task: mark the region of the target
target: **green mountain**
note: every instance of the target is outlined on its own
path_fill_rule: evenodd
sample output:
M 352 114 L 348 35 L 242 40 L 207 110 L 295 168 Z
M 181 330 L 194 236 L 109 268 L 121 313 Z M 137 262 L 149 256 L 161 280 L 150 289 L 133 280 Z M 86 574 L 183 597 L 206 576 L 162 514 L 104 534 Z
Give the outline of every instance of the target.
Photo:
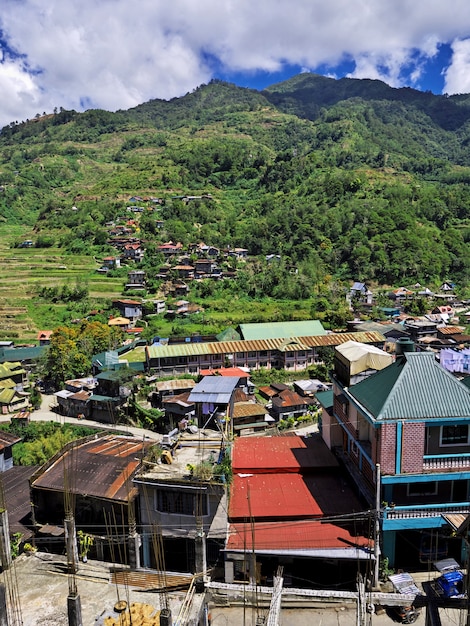
M 127 111 L 109 112 L 94 109 L 83 113 L 64 110 L 2 128 L 0 135 L 0 219 L 7 223 L 30 224 L 32 240 L 41 245 L 59 245 L 74 253 L 101 255 L 108 251 L 109 223 L 129 220 L 126 208 L 132 196 L 158 199 L 143 204 L 156 210 L 143 212 L 137 228 L 150 253 L 160 241 L 204 242 L 219 247 L 243 247 L 260 258 L 259 266 L 247 265 L 244 278 L 249 295 L 275 294 L 305 297 L 325 278 L 374 280 L 381 284 L 451 279 L 466 285 L 470 274 L 470 96 L 439 96 L 410 89 L 394 89 L 377 80 L 331 79 L 311 74 L 303 74 L 259 92 L 216 81 L 169 101 L 153 100 Z M 279 254 L 282 260 L 277 268 L 265 269 L 264 255 Z M 181 199 L 185 196 L 205 196 L 189 201 Z M 291 275 L 289 288 L 282 277 Z

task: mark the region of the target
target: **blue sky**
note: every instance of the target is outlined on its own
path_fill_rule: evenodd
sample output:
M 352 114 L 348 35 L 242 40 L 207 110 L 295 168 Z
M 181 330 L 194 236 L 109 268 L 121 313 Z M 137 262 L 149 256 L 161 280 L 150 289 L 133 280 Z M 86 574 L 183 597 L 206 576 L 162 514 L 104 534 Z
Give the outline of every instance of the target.
M 337 79 L 351 76 L 355 69 L 354 59 L 348 59 L 335 66 L 324 64 L 307 69 L 297 64 L 285 64 L 279 71 L 271 72 L 256 70 L 242 72 L 232 71 L 228 68 L 221 68 L 219 63 L 214 63 L 214 77 L 231 82 L 243 87 L 260 90 L 288 79 L 304 71 L 309 71 Z M 422 72 L 419 81 L 415 81 L 412 76 L 413 66 L 404 66 L 401 75 L 401 83 L 392 86 L 409 86 L 424 91 L 429 91 L 438 95 L 445 93 L 445 77 L 443 72 L 450 64 L 452 53 L 450 44 L 441 44 L 433 57 L 426 60 L 422 65 Z M 388 83 L 385 73 L 380 79 Z
M 380 79 L 394 87 L 407 86 L 439 94 L 470 93 L 470 1 L 462 0 L 354 0 L 254 0 L 48 0 L 2 0 L 0 19 L 0 126 L 60 108 L 83 110 L 87 108 L 126 109 L 154 98 L 166 99 L 181 96 L 213 78 L 221 78 L 245 87 L 261 89 L 305 70 L 336 78 L 344 77 Z

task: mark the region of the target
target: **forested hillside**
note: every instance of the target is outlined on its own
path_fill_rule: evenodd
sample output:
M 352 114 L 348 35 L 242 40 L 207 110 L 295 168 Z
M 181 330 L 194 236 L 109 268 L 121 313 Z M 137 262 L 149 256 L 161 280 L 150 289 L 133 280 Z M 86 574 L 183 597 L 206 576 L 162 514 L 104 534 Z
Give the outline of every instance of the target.
M 128 111 L 108 112 L 94 109 L 84 113 L 62 110 L 4 127 L 0 135 L 0 219 L 9 224 L 29 224 L 36 247 L 61 246 L 76 254 L 102 255 L 110 251 L 106 224 L 124 215 L 131 196 L 154 198 L 156 209 L 139 215 L 138 232 L 147 245 L 146 262 L 150 270 L 152 251 L 158 243 L 171 240 L 187 244 L 201 241 L 221 248 L 229 246 L 247 248 L 250 256 L 259 256 L 259 264 L 246 269 L 242 285 L 253 296 L 279 293 L 279 297 L 306 298 L 327 275 L 339 279 L 361 279 L 383 284 L 451 279 L 467 285 L 470 274 L 470 98 L 466 96 L 437 96 L 408 89 L 393 89 L 378 81 L 343 79 L 339 81 L 304 73 L 261 93 L 220 82 L 210 83 L 181 98 L 168 101 L 154 100 Z M 277 268 L 266 267 L 265 254 L 281 256 Z M 211 196 L 185 203 L 181 196 Z

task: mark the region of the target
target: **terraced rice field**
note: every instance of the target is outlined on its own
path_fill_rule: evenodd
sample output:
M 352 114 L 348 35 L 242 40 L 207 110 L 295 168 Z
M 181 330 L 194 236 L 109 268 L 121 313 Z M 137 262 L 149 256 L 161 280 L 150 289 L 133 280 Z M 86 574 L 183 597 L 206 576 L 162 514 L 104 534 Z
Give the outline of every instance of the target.
M 0 227 L 0 339 L 13 339 L 15 343 L 35 341 L 39 330 L 44 330 L 40 313 L 41 308 L 49 308 L 50 318 L 54 318 L 54 306 L 58 312 L 65 306 L 44 303 L 40 306 L 31 306 L 35 295 L 41 287 L 61 286 L 67 284 L 72 288 L 78 280 L 86 282 L 91 299 L 106 300 L 122 296 L 123 279 L 113 279 L 95 272 L 101 263 L 90 256 L 65 254 L 62 250 L 55 248 L 40 249 L 32 248 L 11 248 L 11 242 L 18 237 L 19 226 L 13 232 L 4 227 Z

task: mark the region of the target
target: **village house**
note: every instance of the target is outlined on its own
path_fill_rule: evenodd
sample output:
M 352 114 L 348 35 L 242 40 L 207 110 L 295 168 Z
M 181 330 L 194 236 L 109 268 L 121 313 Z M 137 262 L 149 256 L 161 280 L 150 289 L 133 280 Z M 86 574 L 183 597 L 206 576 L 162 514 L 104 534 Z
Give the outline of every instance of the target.
M 140 242 L 139 243 L 129 243 L 125 245 L 122 250 L 122 254 L 124 259 L 133 261 L 137 262 L 141 262 L 144 256 L 144 250 Z
M 406 568 L 418 562 L 430 563 L 443 553 L 461 560 L 463 547 L 461 540 L 452 540 L 442 514 L 470 512 L 468 497 L 470 481 L 470 389 L 442 367 L 431 352 L 415 352 L 411 340 L 399 340 L 396 360 L 388 365 L 387 357 L 376 354 L 361 365 L 362 354 L 336 357 L 331 398 L 316 395 L 324 407 L 322 418 L 322 436 L 328 446 L 342 459 L 361 493 L 372 507 L 379 494 L 382 507 L 383 554 L 388 557 L 391 565 Z M 371 371 L 377 371 L 357 382 L 358 377 Z M 429 549 L 431 544 L 439 548 L 439 554 Z
M 190 279 L 194 278 L 194 267 L 190 265 L 177 265 L 172 268 L 172 269 L 177 275 L 179 279 Z
M 113 256 L 108 256 L 103 259 L 103 267 L 107 268 L 109 270 L 117 269 L 121 266 L 120 259 L 119 257 Z
M 220 433 L 206 430 L 203 436 L 189 432 L 180 432 L 173 436 L 165 436 L 162 443 L 164 450 L 159 461 L 144 459 L 141 470 L 135 475 L 134 482 L 139 491 L 139 504 L 142 546 L 142 566 L 156 568 L 158 561 L 154 549 L 153 528 L 158 527 L 162 534 L 166 568 L 173 571 L 200 573 L 215 565 L 223 548 L 227 530 L 227 499 L 224 479 L 219 471 L 224 452 L 224 446 Z
M 195 411 L 196 423 L 199 428 L 204 428 L 208 426 L 217 430 L 218 425 L 225 429 L 234 427 L 230 417 L 233 415 L 234 397 L 235 390 L 243 384 L 237 376 L 231 376 L 227 377 L 219 376 L 206 376 L 193 388 L 189 396 L 189 401 L 195 403 Z
M 183 249 L 183 245 L 181 242 L 173 243 L 172 241 L 162 244 L 157 247 L 157 251 L 161 253 L 166 257 L 173 257 L 182 253 Z
M 16 435 L 0 430 L 0 472 L 5 472 L 13 467 L 13 451 L 12 453 L 13 446 L 21 441 L 21 438 Z
M 195 417 L 195 403 L 189 400 L 190 390 L 182 393 L 163 398 L 161 403 L 161 407 L 165 412 L 165 422 L 170 432 L 175 428 L 184 429 Z
M 21 363 L 13 363 L 8 362 L 0 364 L 0 409 L 3 414 L 16 412 L 29 406 L 29 394 L 27 390 L 29 386 L 26 370 L 21 365 Z
M 195 261 L 194 268 L 194 274 L 196 278 L 217 277 L 217 278 L 221 277 L 221 271 L 218 267 L 217 263 L 210 259 L 203 258 Z
M 371 306 L 373 302 L 373 293 L 369 289 L 365 283 L 355 281 L 351 287 L 347 295 L 347 301 L 351 307 L 358 304 L 363 304 Z
M 233 421 L 233 430 L 235 435 L 250 435 L 267 429 L 271 427 L 275 421 L 266 408 L 258 402 L 245 400 L 239 401 L 235 398 L 232 417 Z
M 318 435 L 306 439 L 295 435 L 269 437 L 239 437 L 234 441 L 232 459 L 233 478 L 229 508 L 229 526 L 224 555 L 225 582 L 229 583 L 254 581 L 259 584 L 270 584 L 279 564 L 284 567 L 285 586 L 303 587 L 311 580 L 325 588 L 333 584 L 336 588 L 339 581 L 355 581 L 358 569 L 363 572 L 370 564 L 374 543 L 368 538 L 367 525 L 359 521 L 345 520 L 345 516 L 353 511 L 363 511 L 363 504 L 346 480 L 339 463 Z
M 241 248 L 237 247 L 235 248 L 229 248 L 226 252 L 226 256 L 231 258 L 235 258 L 237 260 L 243 260 L 247 259 L 248 255 L 248 250 L 244 248 Z
M 410 337 L 413 341 L 418 342 L 424 337 L 437 337 L 438 322 L 425 319 L 417 319 L 409 318 L 404 321 L 404 330 L 408 333 Z
M 128 299 L 121 299 L 117 300 L 113 300 L 112 303 L 113 308 L 117 309 L 122 317 L 126 318 L 134 325 L 137 321 L 141 319 L 143 315 L 142 303 L 139 301 Z
M 102 433 L 69 443 L 35 472 L 30 481 L 31 501 L 35 528 L 44 538 L 51 537 L 50 549 L 57 545 L 56 537 L 65 535 L 64 522 L 65 517 L 64 492 L 66 488 L 75 501 L 74 517 L 77 530 L 82 530 L 94 538 L 90 556 L 101 560 L 123 562 L 137 568 L 140 564 L 138 547 L 139 539 L 132 521 L 130 508 L 136 501 L 137 494 L 131 479 L 140 466 L 143 455 L 150 443 L 130 436 Z
M 134 290 L 146 290 L 146 283 L 145 279 L 146 275 L 144 270 L 133 270 L 128 273 L 128 281 L 125 287 L 126 289 L 131 291 Z
M 155 391 L 151 392 L 150 397 L 152 407 L 161 408 L 163 401 L 186 392 L 190 392 L 195 387 L 196 383 L 194 380 L 189 378 L 190 379 L 177 379 L 157 381 L 155 385 Z
M 271 407 L 270 412 L 273 417 L 278 421 L 282 419 L 301 417 L 307 413 L 308 407 L 311 403 L 304 397 L 289 389 L 286 389 L 273 396 L 271 400 Z
M 54 332 L 51 330 L 43 330 L 38 332 L 37 339 L 40 346 L 49 345 L 51 340 L 51 336 Z

